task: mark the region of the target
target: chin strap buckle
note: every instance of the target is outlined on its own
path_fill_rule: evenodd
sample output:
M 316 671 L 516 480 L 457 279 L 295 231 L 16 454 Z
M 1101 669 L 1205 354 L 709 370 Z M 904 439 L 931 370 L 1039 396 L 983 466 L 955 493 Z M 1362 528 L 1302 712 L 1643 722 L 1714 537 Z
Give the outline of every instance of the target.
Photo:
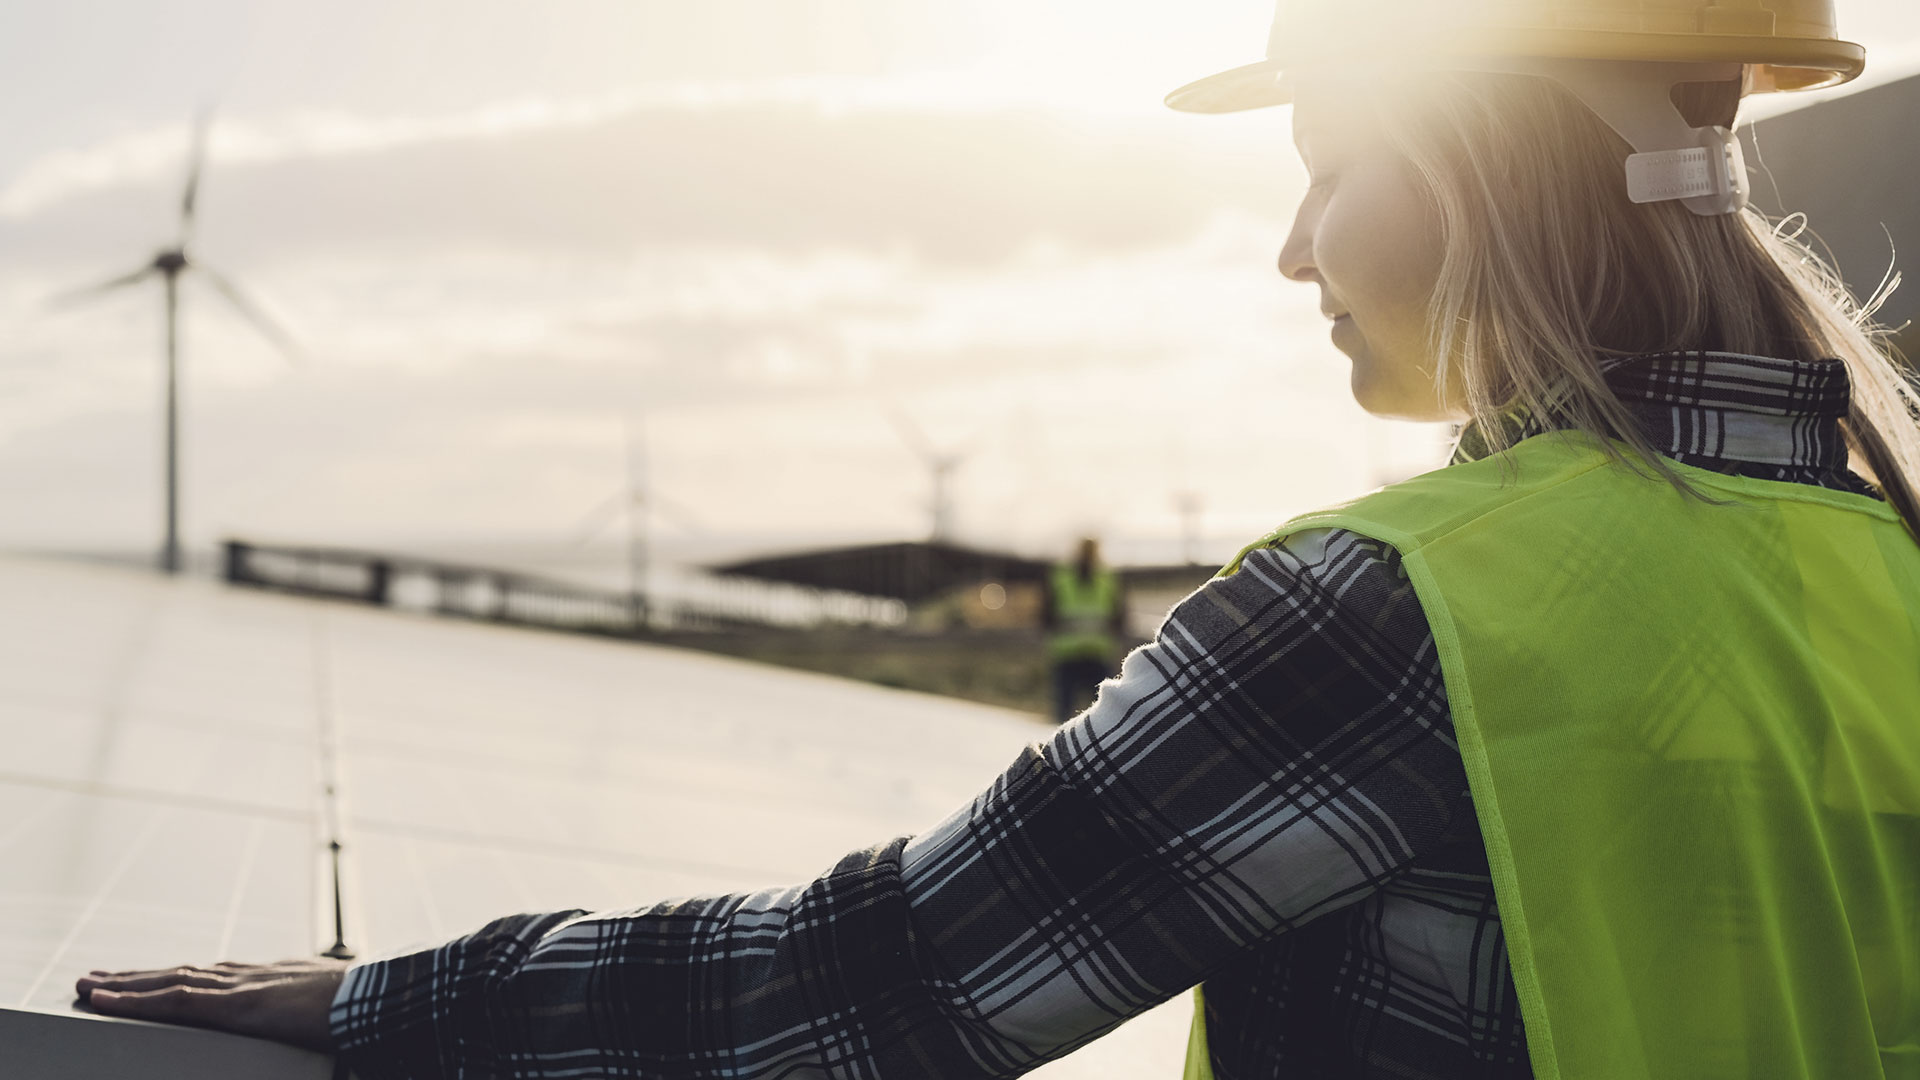
M 1743 150 L 1736 135 L 1727 127 L 1694 128 L 1675 103 L 1671 92 L 1681 83 L 1747 80 L 1751 77 L 1746 66 L 1736 63 L 1694 63 L 1499 57 L 1447 64 L 1447 69 L 1528 75 L 1553 79 L 1569 90 L 1636 151 L 1627 161 L 1628 193 L 1635 204 L 1681 200 L 1687 209 L 1700 216 L 1730 215 L 1748 207 L 1750 186 Z
M 1743 149 L 1737 136 L 1726 127 L 1699 128 L 1700 146 L 1696 147 L 1632 154 L 1627 160 L 1629 198 L 1637 204 L 1686 199 L 1687 208 L 1706 217 L 1737 212 L 1747 206 L 1749 193 Z

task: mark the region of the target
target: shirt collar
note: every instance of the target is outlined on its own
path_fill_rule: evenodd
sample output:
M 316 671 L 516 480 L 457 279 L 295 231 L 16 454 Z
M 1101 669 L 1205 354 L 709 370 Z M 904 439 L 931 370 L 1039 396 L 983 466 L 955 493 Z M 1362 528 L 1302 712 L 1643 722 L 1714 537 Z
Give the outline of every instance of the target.
M 1601 369 L 1607 385 L 1638 422 L 1653 448 L 1666 456 L 1844 471 L 1849 456 L 1838 422 L 1850 411 L 1850 383 L 1845 365 L 1837 360 L 1811 362 L 1722 352 L 1692 351 L 1643 355 L 1602 361 Z M 1511 440 L 1567 426 L 1520 413 L 1509 418 Z M 1469 424 L 1454 458 L 1458 462 L 1484 456 L 1485 444 Z

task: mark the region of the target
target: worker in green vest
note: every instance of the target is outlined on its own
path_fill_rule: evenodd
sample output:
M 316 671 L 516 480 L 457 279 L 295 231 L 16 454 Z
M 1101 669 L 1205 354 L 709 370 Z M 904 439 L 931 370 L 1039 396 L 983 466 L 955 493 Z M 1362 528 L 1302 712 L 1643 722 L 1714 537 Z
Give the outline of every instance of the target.
M 1102 563 L 1097 538 L 1082 538 L 1071 561 L 1056 564 L 1049 574 L 1043 611 L 1056 722 L 1065 723 L 1097 694 L 1100 683 L 1114 673 L 1125 624 L 1125 601 L 1119 577 Z
M 1380 416 L 1470 421 L 1453 466 L 1289 522 L 1247 553 L 1304 545 L 1332 529 L 1390 549 L 1427 618 L 1497 902 L 1527 1061 L 1486 1060 L 1486 1074 L 1563 1078 L 1920 1077 L 1920 439 L 1916 385 L 1880 348 L 1864 310 L 1792 235 L 1753 212 L 1735 112 L 1745 94 L 1832 86 L 1860 74 L 1865 52 L 1838 38 L 1829 1 L 1281 2 L 1266 60 L 1194 83 L 1168 97 L 1175 108 L 1213 114 L 1289 103 L 1311 186 L 1278 262 L 1284 276 L 1318 287 L 1361 404 Z M 1245 990 L 1226 979 L 1220 1007 L 1198 990 L 1187 1067 L 1189 1080 L 1248 1075 Z M 1364 983 L 1384 1018 L 1416 1008 L 1409 963 Z M 1353 1068 L 1374 1075 L 1430 1075 L 1388 1053 Z M 1768 435 L 1763 413 L 1791 420 L 1819 451 Z
M 931 830 L 855 851 L 809 883 L 621 909 L 512 915 L 446 944 L 346 967 L 321 961 L 89 974 L 76 987 L 96 1010 L 223 1027 L 341 1050 L 359 1075 L 969 1078 L 1018 1076 L 1199 985 L 1186 1068 L 1190 1076 L 1679 1080 L 1920 1078 L 1920 387 L 1884 351 L 1866 313 L 1805 243 L 1747 205 L 1749 177 L 1731 130 L 1745 95 L 1833 86 L 1861 73 L 1865 52 L 1839 38 L 1830 0 L 1283 0 L 1265 59 L 1175 91 L 1175 107 L 1218 113 L 1288 103 L 1308 185 L 1277 263 L 1282 276 L 1315 289 L 1360 406 L 1379 416 L 1463 426 L 1450 465 L 1284 523 L 1178 605 L 1090 706 Z M 1210 401 L 1208 418 L 1262 430 L 1260 401 Z

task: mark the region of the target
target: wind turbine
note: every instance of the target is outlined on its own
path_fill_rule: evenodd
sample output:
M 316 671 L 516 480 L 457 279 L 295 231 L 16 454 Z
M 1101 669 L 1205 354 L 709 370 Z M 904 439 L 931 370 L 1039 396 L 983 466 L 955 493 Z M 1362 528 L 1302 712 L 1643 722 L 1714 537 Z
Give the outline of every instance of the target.
M 1201 521 L 1204 510 L 1204 499 L 1199 489 L 1190 480 L 1186 442 L 1176 431 L 1169 439 L 1167 459 L 1172 465 L 1173 474 L 1180 479 L 1171 496 L 1172 507 L 1180 519 L 1181 559 L 1187 566 L 1197 565 L 1201 534 Z
M 623 437 L 625 474 L 623 488 L 584 515 L 576 528 L 575 547 L 587 544 L 616 516 L 624 518 L 629 615 L 633 628 L 637 631 L 649 624 L 648 587 L 651 527 L 644 442 L 637 443 L 633 424 L 630 420 L 623 426 Z
M 952 480 L 954 474 L 978 448 L 973 445 L 961 450 L 937 451 L 920 427 L 904 409 L 896 406 L 889 412 L 902 438 L 930 469 L 932 476 L 932 543 L 950 542 L 953 537 L 953 519 Z
M 1204 510 L 1204 501 L 1199 492 L 1191 489 L 1184 489 L 1173 494 L 1173 506 L 1181 521 L 1181 559 L 1189 566 L 1198 564 L 1201 516 Z
M 204 165 L 210 115 L 204 111 L 195 120 L 189 155 L 189 166 L 181 203 L 179 230 L 174 244 L 157 252 L 150 261 L 131 272 L 54 298 L 62 305 L 137 284 L 157 276 L 164 284 L 165 320 L 165 476 L 166 498 L 164 536 L 159 559 L 160 568 L 167 573 L 178 573 L 182 566 L 179 537 L 178 432 L 178 352 L 179 286 L 181 277 L 190 270 L 204 278 L 235 310 L 292 361 L 299 361 L 300 354 L 292 339 L 231 281 L 188 255 L 196 218 L 197 197 Z
M 659 494 L 652 486 L 648 467 L 646 434 L 643 419 L 624 424 L 625 486 L 583 515 L 577 524 L 574 546 L 585 546 L 617 518 L 624 518 L 630 620 L 637 631 L 650 625 L 653 512 L 661 512 L 697 532 L 703 531 L 694 515 L 678 503 Z

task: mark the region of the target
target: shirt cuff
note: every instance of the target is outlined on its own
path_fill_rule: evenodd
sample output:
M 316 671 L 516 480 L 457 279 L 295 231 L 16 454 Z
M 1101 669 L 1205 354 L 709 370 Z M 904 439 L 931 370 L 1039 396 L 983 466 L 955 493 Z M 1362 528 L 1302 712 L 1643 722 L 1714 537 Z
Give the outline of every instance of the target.
M 357 964 L 348 969 L 330 1007 L 329 1025 L 338 1053 L 363 1080 L 425 1078 L 462 1073 L 493 1074 L 493 1046 L 488 1019 L 490 992 L 510 977 L 533 946 L 553 928 L 585 912 L 576 910 L 536 915 L 518 915 L 494 921 L 474 933 L 433 948 Z

